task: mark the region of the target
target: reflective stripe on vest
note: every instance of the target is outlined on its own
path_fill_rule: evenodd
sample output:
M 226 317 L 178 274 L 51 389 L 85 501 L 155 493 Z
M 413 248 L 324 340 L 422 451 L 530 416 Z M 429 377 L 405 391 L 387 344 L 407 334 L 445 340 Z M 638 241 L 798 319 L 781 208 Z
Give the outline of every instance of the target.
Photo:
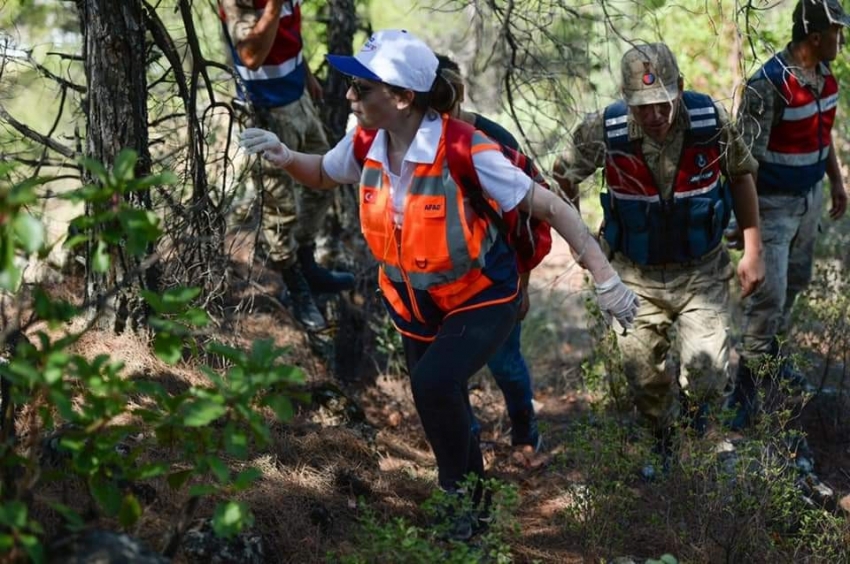
M 684 91 L 682 101 L 689 116 L 690 129 L 686 135 L 670 199 L 664 201 L 640 149 L 640 141 L 630 141 L 628 133 L 628 108 L 622 101 L 607 107 L 604 114 L 606 153 L 605 175 L 609 191 L 602 194 L 602 204 L 605 217 L 604 236 L 612 250 L 621 252 L 638 264 L 680 263 L 704 256 L 717 246 L 730 216 L 731 204 L 728 190 L 721 181 L 719 135 L 720 131 L 715 105 L 709 96 Z
M 306 78 L 306 71 L 303 60 L 301 29 L 301 0 L 290 0 L 282 5 L 275 39 L 269 52 L 259 69 L 252 70 L 245 66 L 227 32 L 226 17 L 224 10 L 220 8 L 220 14 L 230 46 L 234 67 L 241 80 L 241 84 L 237 83 L 237 93 L 240 98 L 248 98 L 253 105 L 259 108 L 273 108 L 287 105 L 299 99 L 304 93 Z M 253 5 L 259 17 L 263 13 L 267 0 L 253 0 Z
M 404 224 L 400 228 L 394 225 L 389 179 L 380 162 L 367 158 L 363 165 L 360 190 L 360 215 L 362 232 L 372 253 L 381 264 L 383 275 L 379 279 L 384 295 L 398 316 L 407 321 L 414 319 L 424 322 L 418 301 L 424 296 L 446 313 L 464 304 L 474 295 L 486 290 L 492 283 L 486 275 L 485 259 L 500 237 L 497 227 L 473 211 L 468 200 L 448 169 L 445 140 L 446 117 L 443 119 L 443 131 L 433 163 L 417 164 L 405 198 Z M 498 146 L 483 135 L 477 134 L 472 137 L 471 153 L 481 150 L 499 150 Z
M 258 70 L 252 70 L 242 65 L 236 64 L 235 66 L 241 78 L 246 81 L 257 81 L 283 78 L 295 71 L 296 67 L 303 63 L 303 56 L 300 50 L 295 57 L 275 65 L 262 65 Z
M 817 93 L 797 80 L 782 57 L 778 55 L 767 62 L 755 76 L 759 79 L 767 79 L 773 84 L 783 101 L 782 118 L 772 127 L 766 151 L 760 160 L 758 187 L 761 192 L 778 191 L 792 193 L 804 193 L 823 178 L 831 145 L 831 131 L 835 118 L 838 96 L 838 83 L 825 64 L 820 64 L 818 69 L 824 78 L 823 88 Z

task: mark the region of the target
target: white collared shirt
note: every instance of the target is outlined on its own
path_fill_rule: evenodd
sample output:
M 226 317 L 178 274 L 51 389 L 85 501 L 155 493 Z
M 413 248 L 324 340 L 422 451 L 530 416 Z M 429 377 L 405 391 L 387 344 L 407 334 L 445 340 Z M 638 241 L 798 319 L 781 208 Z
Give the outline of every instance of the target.
M 442 130 L 441 117 L 425 116 L 403 160 L 400 176 L 390 173 L 387 151 L 387 133 L 383 130 L 379 130 L 367 154 L 367 158 L 380 162 L 390 181 L 390 194 L 392 199 L 396 224 L 402 225 L 405 197 L 412 180 L 417 164 L 430 164 L 434 162 Z M 476 152 L 472 159 L 483 190 L 506 211 L 513 209 L 525 197 L 533 181 L 523 171 L 516 167 L 498 150 Z M 322 166 L 325 173 L 340 184 L 357 184 L 363 170 L 353 154 L 353 129 L 323 157 Z

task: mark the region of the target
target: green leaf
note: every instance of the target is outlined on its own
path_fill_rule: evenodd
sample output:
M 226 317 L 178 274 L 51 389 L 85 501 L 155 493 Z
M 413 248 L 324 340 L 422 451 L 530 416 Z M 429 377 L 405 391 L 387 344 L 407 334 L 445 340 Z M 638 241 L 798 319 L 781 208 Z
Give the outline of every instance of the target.
M 141 255 L 147 252 L 148 246 L 156 241 L 162 233 L 159 227 L 159 218 L 152 212 L 146 210 L 136 209 L 123 209 L 118 213 L 118 217 L 124 229 L 124 234 L 126 237 L 125 244 L 127 249 L 132 255 L 137 256 Z
M 197 327 L 206 327 L 209 323 L 209 315 L 203 309 L 197 308 L 190 308 L 182 315 L 182 320 L 188 324 Z
M 113 175 L 116 180 L 121 183 L 126 183 L 132 180 L 135 175 L 135 167 L 137 160 L 137 152 L 128 148 L 123 148 L 115 159 L 113 167 Z
M 177 312 L 181 310 L 193 300 L 200 295 L 201 289 L 198 287 L 180 287 L 170 289 L 163 293 L 162 298 L 163 302 L 168 312 Z
M 174 365 L 178 363 L 182 356 L 183 343 L 181 339 L 169 333 L 157 333 L 154 339 L 154 352 L 157 357 L 169 365 Z
M 43 225 L 39 221 L 29 214 L 21 212 L 14 217 L 13 226 L 15 234 L 22 248 L 28 253 L 32 253 L 37 251 L 44 245 L 45 237 L 45 233 Z
M 239 472 L 233 483 L 233 486 L 236 491 L 242 491 L 248 488 L 256 481 L 262 477 L 262 471 L 257 468 L 251 467 Z
M 247 455 L 248 441 L 247 435 L 233 424 L 229 423 L 224 431 L 225 451 L 231 455 L 240 458 L 245 458 Z
M 205 457 L 205 461 L 212 473 L 219 482 L 226 485 L 229 481 L 230 477 L 230 471 L 226 464 L 219 458 L 214 456 Z
M 26 505 L 18 501 L 9 501 L 0 506 L 0 523 L 12 529 L 21 529 L 26 526 L 27 518 L 27 509 Z
M 45 562 L 45 556 L 44 549 L 38 537 L 26 534 L 20 536 L 19 539 L 20 543 L 31 560 L 34 564 L 41 564 Z
M 245 365 L 248 361 L 247 355 L 241 350 L 218 342 L 212 342 L 206 345 L 206 349 L 208 353 L 218 355 L 236 365 Z
M 95 159 L 85 157 L 81 159 L 81 163 L 86 170 L 88 171 L 104 185 L 108 184 L 108 174 L 106 169 L 101 162 Z
M 112 480 L 99 477 L 94 477 L 90 482 L 90 490 L 94 498 L 110 517 L 117 515 L 122 505 L 122 496 L 120 491 Z
M 7 205 L 11 207 L 19 207 L 34 203 L 38 198 L 35 188 L 52 180 L 48 177 L 34 177 L 23 180 L 13 186 L 5 200 Z
M 142 513 L 142 508 L 137 498 L 133 494 L 128 494 L 123 499 L 118 515 L 119 523 L 126 528 L 133 526 L 139 519 Z
M 165 171 L 156 175 L 151 175 L 141 179 L 135 179 L 127 187 L 129 191 L 144 191 L 154 186 L 169 185 L 173 185 L 178 183 L 179 179 L 175 174 L 170 171 Z
M 34 307 L 39 318 L 49 321 L 68 322 L 77 314 L 77 308 L 67 301 L 59 299 L 54 300 L 40 287 L 36 287 L 34 291 Z
M 141 289 L 140 294 L 142 297 L 151 307 L 156 313 L 164 313 L 165 307 L 159 294 L 156 293 L 149 290 Z
M 221 404 L 208 399 L 198 399 L 184 405 L 183 421 L 185 426 L 192 427 L 200 427 L 208 425 L 226 413 L 226 408 Z
M 169 486 L 170 487 L 175 490 L 178 490 L 183 487 L 190 477 L 192 476 L 193 472 L 192 470 L 181 470 L 169 474 L 166 480 Z
M 106 244 L 101 239 L 98 243 L 92 258 L 92 267 L 95 272 L 101 273 L 105 273 L 108 271 L 110 263 L 110 258 L 107 252 Z
M 68 238 L 64 241 L 63 246 L 68 249 L 73 249 L 80 245 L 81 245 L 88 241 L 88 236 L 83 234 L 79 234 Z
M 199 497 L 209 495 L 213 495 L 219 492 L 219 488 L 215 486 L 206 484 L 197 484 L 192 486 L 189 490 L 188 495 L 191 497 Z
M 167 464 L 163 463 L 150 463 L 142 466 L 133 471 L 133 476 L 135 480 L 148 480 L 165 474 L 168 470 Z
M 78 513 L 66 505 L 59 503 L 50 503 L 49 506 L 62 516 L 65 521 L 65 527 L 71 531 L 78 531 L 85 528 L 85 522 L 79 513 Z
M 289 421 L 294 415 L 294 410 L 290 398 L 280 394 L 275 394 L 267 397 L 263 403 L 271 408 L 275 413 L 279 421 L 284 422 Z
M 13 263 L 2 265 L 2 270 L 0 270 L 0 289 L 6 290 L 12 292 L 16 291 L 20 284 L 22 273 L 20 269 Z
M 213 530 L 217 536 L 227 538 L 234 536 L 244 529 L 253 525 L 253 516 L 250 512 L 246 504 L 241 502 L 227 501 L 217 505 L 212 521 Z

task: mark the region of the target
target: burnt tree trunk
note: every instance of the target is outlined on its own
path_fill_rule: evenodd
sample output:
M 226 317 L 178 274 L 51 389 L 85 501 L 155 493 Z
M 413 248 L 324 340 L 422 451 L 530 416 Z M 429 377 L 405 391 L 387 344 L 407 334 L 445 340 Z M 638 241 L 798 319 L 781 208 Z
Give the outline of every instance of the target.
M 350 109 L 346 94 L 348 88 L 346 77 L 330 66 L 324 88 L 324 102 L 320 110 L 320 115 L 328 134 L 328 140 L 333 147 L 345 134 Z M 327 25 L 326 29 L 328 54 L 353 55 L 353 39 L 358 27 L 356 9 L 354 0 L 328 0 L 326 8 L 327 12 Z M 357 191 L 353 186 L 343 186 L 337 192 L 334 218 L 332 218 L 331 231 L 336 240 L 357 240 L 360 232 L 359 225 Z
M 376 283 L 374 262 L 360 234 L 357 186 L 345 185 L 336 190 L 334 212 L 328 224 L 333 240 L 346 242 L 344 247 L 336 250 L 348 254 L 345 262 L 349 265 L 356 265 L 357 289 L 366 299 L 358 307 L 345 300 L 339 302 L 338 320 L 334 343 L 334 372 L 341 381 L 351 381 L 361 379 L 373 370 L 370 356 L 375 350 L 375 340 L 368 321 L 374 317 L 377 303 L 373 298 Z M 326 11 L 326 38 L 328 53 L 352 56 L 354 36 L 360 25 L 356 11 L 355 0 L 327 0 Z M 348 87 L 346 77 L 329 66 L 324 92 L 324 103 L 321 109 L 321 116 L 331 145 L 337 143 L 345 134 L 350 112 L 349 101 L 345 98 Z
M 138 178 L 151 172 L 151 160 L 148 148 L 145 42 L 145 29 L 141 0 L 77 0 L 83 39 L 83 56 L 88 90 L 83 105 L 87 120 L 85 155 L 101 162 L 109 170 L 122 149 L 132 148 L 138 156 L 135 173 Z M 98 327 L 120 332 L 126 327 L 135 330 L 141 327 L 146 315 L 146 308 L 138 293 L 141 288 L 158 289 L 156 269 L 143 270 L 139 260 L 124 252 L 121 246 L 112 246 L 108 273 L 98 274 L 91 268 L 93 252 L 87 252 L 86 299 L 96 305 L 91 315 L 99 314 Z M 131 205 L 146 209 L 152 209 L 149 192 L 135 192 L 124 196 Z
M 332 145 L 339 141 L 344 135 L 349 114 L 349 104 L 345 97 L 348 87 L 346 77 L 331 67 L 328 73 L 327 80 L 324 86 L 324 103 L 321 109 L 321 117 L 329 132 L 329 140 Z M 357 29 L 357 18 L 354 0 L 328 0 L 327 39 L 328 53 L 349 56 L 353 54 L 353 39 Z

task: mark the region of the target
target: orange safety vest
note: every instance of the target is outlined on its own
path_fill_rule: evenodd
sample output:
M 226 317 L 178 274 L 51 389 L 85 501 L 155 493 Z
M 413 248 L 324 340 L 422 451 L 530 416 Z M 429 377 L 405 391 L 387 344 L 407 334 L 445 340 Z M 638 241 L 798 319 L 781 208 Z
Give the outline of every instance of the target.
M 379 285 L 396 327 L 403 334 L 421 340 L 433 340 L 444 317 L 459 311 L 510 301 L 518 295 L 518 280 L 515 255 L 489 219 L 474 212 L 460 185 L 449 169 L 446 154 L 446 127 L 449 117 L 443 116 L 442 133 L 433 163 L 422 163 L 417 165 L 405 199 L 403 227 L 395 224 L 387 174 L 379 161 L 366 158 L 363 164 L 360 189 L 360 215 L 362 232 L 370 249 L 380 264 Z M 473 132 L 469 141 L 472 154 L 485 150 L 500 150 L 499 146 L 481 133 Z M 497 204 L 491 200 L 491 205 L 498 210 Z

